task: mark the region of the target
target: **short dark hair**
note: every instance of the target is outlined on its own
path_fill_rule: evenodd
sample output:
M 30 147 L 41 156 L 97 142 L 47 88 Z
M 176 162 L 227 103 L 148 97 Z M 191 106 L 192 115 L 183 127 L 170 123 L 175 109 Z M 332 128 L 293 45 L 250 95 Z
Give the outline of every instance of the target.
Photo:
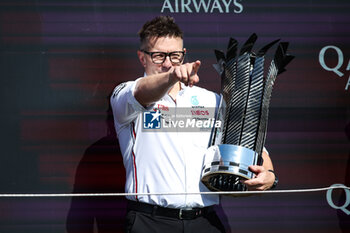
M 141 45 L 141 49 L 148 49 L 148 44 L 152 38 L 167 37 L 165 36 L 174 37 L 178 37 L 182 39 L 183 39 L 183 33 L 182 31 L 176 23 L 174 18 L 169 16 L 158 16 L 153 19 L 145 23 L 141 29 L 138 33 L 138 34 L 140 38 Z

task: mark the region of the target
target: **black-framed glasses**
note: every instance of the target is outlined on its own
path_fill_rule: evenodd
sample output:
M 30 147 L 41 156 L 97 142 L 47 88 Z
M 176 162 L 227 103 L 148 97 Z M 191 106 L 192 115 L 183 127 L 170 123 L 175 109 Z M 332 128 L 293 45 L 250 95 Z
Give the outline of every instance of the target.
M 143 52 L 149 55 L 150 55 L 152 62 L 156 64 L 163 64 L 166 59 L 167 56 L 169 56 L 170 60 L 173 64 L 179 64 L 183 61 L 185 54 L 185 52 L 183 51 L 174 51 L 169 53 L 163 52 L 151 52 L 143 50 L 140 50 Z

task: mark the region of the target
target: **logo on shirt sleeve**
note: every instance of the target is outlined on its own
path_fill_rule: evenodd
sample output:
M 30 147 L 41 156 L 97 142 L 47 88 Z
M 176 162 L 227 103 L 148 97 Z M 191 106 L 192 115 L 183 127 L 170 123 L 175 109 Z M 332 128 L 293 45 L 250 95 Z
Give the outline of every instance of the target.
M 114 89 L 112 97 L 115 98 L 119 93 L 126 85 L 126 82 L 120 84 Z
M 146 129 L 160 129 L 161 127 L 161 113 L 158 111 L 148 111 L 143 113 L 143 128 Z

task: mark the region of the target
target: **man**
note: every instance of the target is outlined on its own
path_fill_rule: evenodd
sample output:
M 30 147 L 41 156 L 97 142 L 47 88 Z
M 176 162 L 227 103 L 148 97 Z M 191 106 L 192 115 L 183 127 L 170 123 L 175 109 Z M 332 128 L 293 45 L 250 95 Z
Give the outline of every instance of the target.
M 155 195 L 159 193 L 195 193 L 209 191 L 200 181 L 203 157 L 209 141 L 210 133 L 172 132 L 143 132 L 142 112 L 161 107 L 166 108 L 189 108 L 199 104 L 208 107 L 216 107 L 218 100 L 218 95 L 202 88 L 195 86 L 199 81 L 198 71 L 201 64 L 199 60 L 189 63 L 183 63 L 186 50 L 183 46 L 183 33 L 171 17 L 159 16 L 145 24 L 139 32 L 141 43 L 140 50 L 136 53 L 145 71 L 145 77 L 121 84 L 115 88 L 111 100 L 117 132 L 126 170 L 126 193 L 150 193 L 154 195 L 142 195 L 128 196 L 128 209 L 126 227 L 126 232 L 224 232 L 223 226 L 213 210 L 212 206 L 218 204 L 219 200 L 218 195 Z M 263 155 L 264 162 L 263 166 L 250 166 L 250 170 L 257 174 L 252 180 L 243 181 L 249 190 L 266 190 L 273 185 L 275 178 L 271 161 L 268 155 L 265 151 Z

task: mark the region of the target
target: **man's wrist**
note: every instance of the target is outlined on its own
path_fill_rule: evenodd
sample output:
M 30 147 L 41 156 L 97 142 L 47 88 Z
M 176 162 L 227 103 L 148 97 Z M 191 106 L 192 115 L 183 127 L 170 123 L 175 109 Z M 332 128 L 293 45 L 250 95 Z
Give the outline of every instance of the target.
M 277 185 L 279 180 L 278 179 L 278 178 L 275 172 L 273 171 L 275 170 L 267 170 L 270 172 L 274 174 L 275 179 L 271 187 L 269 188 L 272 189 L 276 188 Z

